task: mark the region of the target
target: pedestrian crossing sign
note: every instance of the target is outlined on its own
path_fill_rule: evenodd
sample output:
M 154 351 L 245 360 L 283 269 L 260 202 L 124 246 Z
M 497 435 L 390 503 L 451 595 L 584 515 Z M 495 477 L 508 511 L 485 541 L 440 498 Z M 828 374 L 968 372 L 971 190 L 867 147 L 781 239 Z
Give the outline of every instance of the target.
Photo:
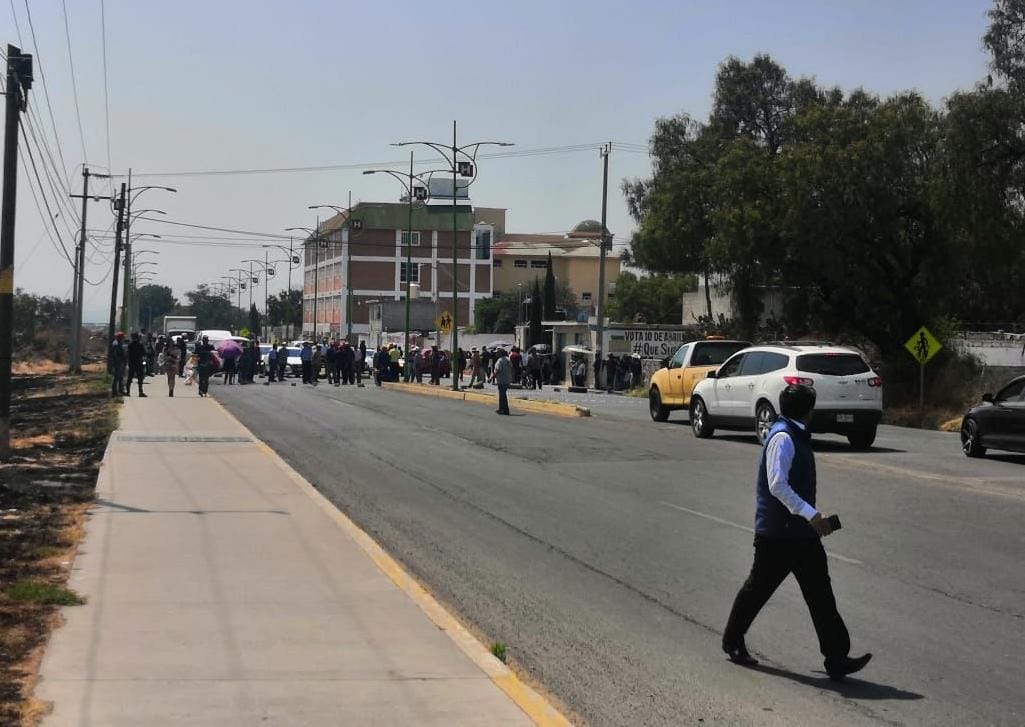
M 922 326 L 916 333 L 912 335 L 904 345 L 919 364 L 923 366 L 927 363 L 939 352 L 942 347 L 940 343 L 926 327 Z
M 453 320 L 451 315 L 448 311 L 444 311 L 436 317 L 435 324 L 440 332 L 447 335 L 447 334 L 451 333 Z

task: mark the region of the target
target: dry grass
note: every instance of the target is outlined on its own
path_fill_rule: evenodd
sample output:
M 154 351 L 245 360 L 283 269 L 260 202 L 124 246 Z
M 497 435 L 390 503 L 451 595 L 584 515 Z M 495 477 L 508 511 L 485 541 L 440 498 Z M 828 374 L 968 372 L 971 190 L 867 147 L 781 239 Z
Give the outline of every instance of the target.
M 48 711 L 48 706 L 32 697 L 44 646 L 51 631 L 60 623 L 59 604 L 76 603 L 77 595 L 66 589 L 67 578 L 84 530 L 97 470 L 109 436 L 117 422 L 115 404 L 109 397 L 102 364 L 79 376 L 64 374 L 65 366 L 46 362 L 19 365 L 22 374 L 15 379 L 12 413 L 14 451 L 10 462 L 0 463 L 0 579 L 0 724 L 25 727 L 38 724 Z M 41 480 L 67 482 L 68 488 L 38 487 Z

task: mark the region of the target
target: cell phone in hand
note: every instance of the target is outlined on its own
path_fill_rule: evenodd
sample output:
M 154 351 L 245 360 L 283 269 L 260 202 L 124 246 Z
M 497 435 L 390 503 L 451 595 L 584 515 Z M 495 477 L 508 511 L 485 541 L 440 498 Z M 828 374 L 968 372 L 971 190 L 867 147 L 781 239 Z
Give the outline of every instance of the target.
M 833 531 L 840 530 L 842 527 L 842 525 L 838 515 L 834 514 L 827 518 L 827 521 L 830 525 Z

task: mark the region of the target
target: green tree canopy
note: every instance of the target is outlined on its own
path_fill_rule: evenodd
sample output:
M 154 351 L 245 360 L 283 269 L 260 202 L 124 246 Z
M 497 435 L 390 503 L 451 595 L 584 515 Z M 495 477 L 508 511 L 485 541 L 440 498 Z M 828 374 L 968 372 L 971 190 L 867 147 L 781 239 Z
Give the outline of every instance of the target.
M 616 322 L 661 323 L 679 325 L 682 321 L 682 297 L 685 292 L 692 291 L 696 288 L 696 278 L 691 275 L 681 276 L 661 274 L 653 274 L 639 277 L 628 271 L 623 271 L 616 282 L 615 290 L 610 294 L 608 304 L 608 316 Z
M 142 321 L 155 321 L 176 309 L 178 302 L 174 296 L 171 288 L 167 286 L 149 284 L 138 288 L 137 293 L 139 315 Z

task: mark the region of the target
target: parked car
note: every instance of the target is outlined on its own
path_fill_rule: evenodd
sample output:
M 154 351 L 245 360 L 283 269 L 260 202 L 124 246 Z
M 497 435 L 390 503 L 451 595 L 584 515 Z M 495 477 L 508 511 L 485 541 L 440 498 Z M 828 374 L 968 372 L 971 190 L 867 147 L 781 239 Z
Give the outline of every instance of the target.
M 996 449 L 1020 452 L 1025 452 L 1025 376 L 1020 376 L 1011 380 L 996 394 L 984 394 L 981 403 L 969 409 L 962 420 L 961 433 L 961 443 L 964 454 L 969 457 L 983 457 L 988 449 Z
M 716 371 L 711 371 L 694 388 L 690 403 L 691 424 L 695 437 L 704 438 L 712 436 L 716 428 L 731 430 L 753 430 L 761 443 L 776 420 L 780 392 L 788 385 L 803 384 L 814 387 L 817 397 L 810 425 L 811 432 L 830 432 L 845 435 L 854 449 L 867 449 L 873 444 L 882 412 L 882 380 L 857 350 L 827 345 L 795 345 L 786 343 L 751 347 L 733 355 Z
M 259 344 L 260 356 L 259 355 L 258 373 L 261 377 L 266 375 L 266 364 L 267 356 L 271 349 L 271 344 Z
M 751 342 L 709 338 L 704 340 L 690 342 L 681 346 L 670 359 L 664 361 L 664 365 L 652 375 L 649 385 L 649 412 L 654 421 L 665 422 L 673 410 L 689 409 L 692 390 L 708 372 L 717 368 L 734 353 L 751 346 Z
M 288 346 L 287 349 L 287 365 L 286 369 L 293 377 L 302 378 L 301 347 Z M 280 348 L 279 353 L 280 356 Z

